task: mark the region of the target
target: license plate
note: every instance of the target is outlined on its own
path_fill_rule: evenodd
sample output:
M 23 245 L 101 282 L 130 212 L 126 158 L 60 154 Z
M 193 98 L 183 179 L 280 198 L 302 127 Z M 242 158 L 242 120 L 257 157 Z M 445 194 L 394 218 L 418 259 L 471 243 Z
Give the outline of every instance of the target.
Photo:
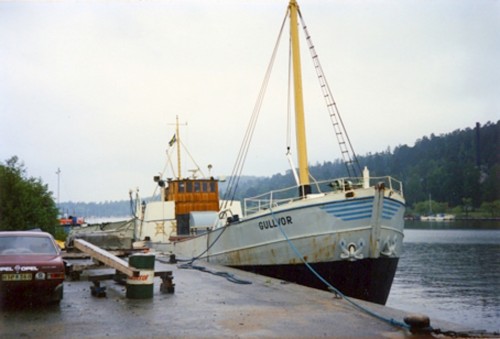
M 2 280 L 5 281 L 27 281 L 32 280 L 32 274 L 30 273 L 21 273 L 19 274 L 3 274 L 2 276 Z

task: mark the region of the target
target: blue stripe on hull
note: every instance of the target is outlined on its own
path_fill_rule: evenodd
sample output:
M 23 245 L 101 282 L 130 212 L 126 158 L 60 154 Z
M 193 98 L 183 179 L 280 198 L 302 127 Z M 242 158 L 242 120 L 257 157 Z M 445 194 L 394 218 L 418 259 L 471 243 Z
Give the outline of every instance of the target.
M 396 202 L 386 199 L 384 199 L 383 205 L 382 218 L 388 220 L 389 220 L 395 217 L 403 206 L 401 203 Z
M 324 211 L 329 214 L 344 221 L 350 221 L 363 219 L 370 218 L 372 213 L 373 198 L 366 198 L 368 199 L 352 200 L 332 203 L 319 207 Z
M 366 199 L 343 201 L 344 202 L 335 202 L 320 206 L 321 210 L 325 211 L 326 213 L 344 221 L 350 221 L 371 218 L 374 198 L 366 198 Z M 403 205 L 400 203 L 386 199 L 384 199 L 383 203 L 382 218 L 386 220 L 391 220 L 398 214 Z

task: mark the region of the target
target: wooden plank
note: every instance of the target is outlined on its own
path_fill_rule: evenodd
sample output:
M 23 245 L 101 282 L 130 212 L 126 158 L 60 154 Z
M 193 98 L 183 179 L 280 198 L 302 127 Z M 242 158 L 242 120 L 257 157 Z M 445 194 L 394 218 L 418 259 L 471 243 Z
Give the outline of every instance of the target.
M 63 259 L 82 259 L 91 257 L 86 253 L 78 252 L 64 252 L 63 250 L 62 255 Z M 121 257 L 129 255 L 135 252 L 138 252 L 143 250 L 141 249 L 132 249 L 128 250 L 111 250 L 107 252 L 115 256 Z
M 112 268 L 113 268 L 125 274 L 129 277 L 135 276 L 139 276 L 140 271 L 134 268 L 129 266 L 128 262 L 115 256 L 108 252 L 84 240 L 80 239 L 74 239 L 74 246 L 81 251 L 88 254 L 93 258 Z

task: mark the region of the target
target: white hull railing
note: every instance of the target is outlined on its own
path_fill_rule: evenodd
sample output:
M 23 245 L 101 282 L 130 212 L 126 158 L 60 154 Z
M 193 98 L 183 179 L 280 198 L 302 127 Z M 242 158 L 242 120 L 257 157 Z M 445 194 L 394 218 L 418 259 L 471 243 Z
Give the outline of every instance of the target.
M 303 199 L 297 196 L 297 187 L 294 186 L 278 190 L 275 190 L 256 196 L 244 199 L 244 210 L 246 216 L 265 210 Z M 332 194 L 337 194 L 343 198 L 345 197 L 345 193 L 351 191 L 366 188 L 363 184 L 363 178 L 357 177 L 354 178 L 348 177 L 320 181 L 311 186 L 315 191 L 310 195 L 321 196 L 321 197 Z M 382 177 L 373 177 L 369 178 L 369 183 L 368 187 L 380 187 L 382 183 L 385 188 L 392 192 L 403 196 L 403 187 L 402 182 L 389 176 Z

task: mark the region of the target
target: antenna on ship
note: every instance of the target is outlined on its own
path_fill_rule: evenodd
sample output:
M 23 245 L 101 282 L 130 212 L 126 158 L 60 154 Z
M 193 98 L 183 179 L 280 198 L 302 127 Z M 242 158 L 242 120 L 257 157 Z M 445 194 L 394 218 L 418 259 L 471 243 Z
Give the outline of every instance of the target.
M 175 143 L 177 147 L 177 171 L 178 169 L 177 178 L 181 179 L 182 175 L 181 174 L 181 149 L 180 151 L 181 144 L 181 140 L 179 130 L 179 125 L 180 127 L 178 115 L 176 115 L 176 122 L 175 124 L 176 128 L 176 132 L 172 138 L 169 142 L 169 146 L 172 147 Z M 183 125 L 187 126 L 187 122 L 181 125 Z

